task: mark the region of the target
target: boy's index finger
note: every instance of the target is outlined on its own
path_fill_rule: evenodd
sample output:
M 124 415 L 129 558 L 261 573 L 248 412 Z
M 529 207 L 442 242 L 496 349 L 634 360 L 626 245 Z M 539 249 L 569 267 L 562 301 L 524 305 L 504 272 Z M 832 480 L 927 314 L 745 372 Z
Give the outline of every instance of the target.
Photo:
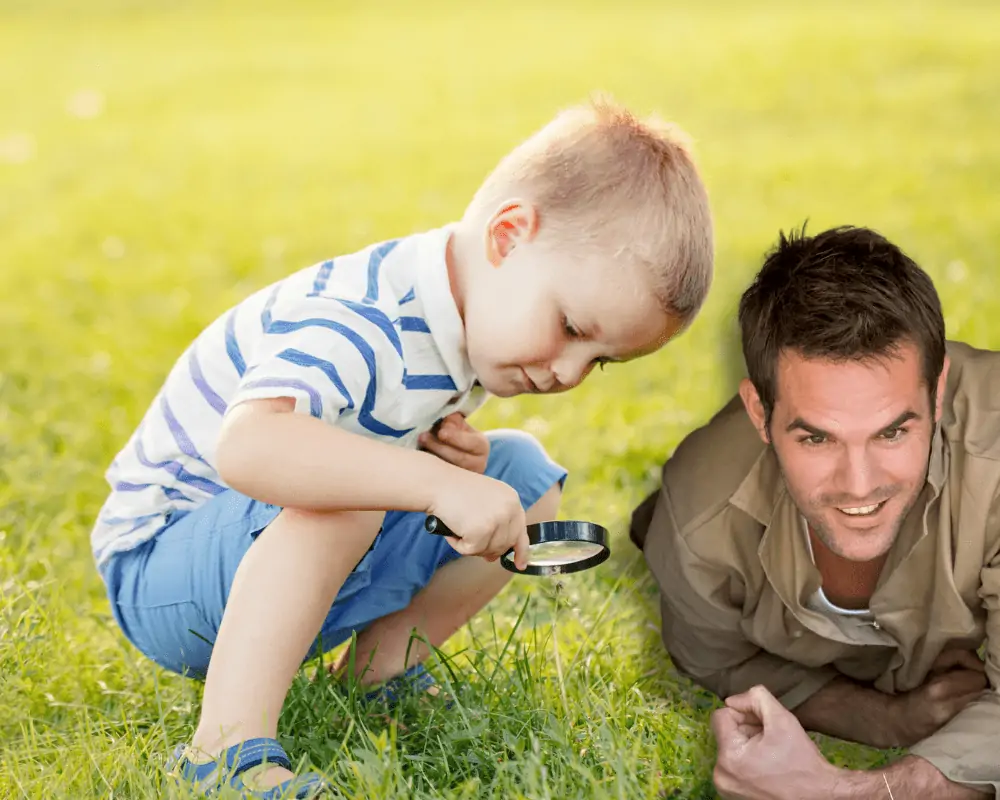
M 452 413 L 437 419 L 432 426 L 429 431 L 431 435 L 436 436 L 440 433 L 442 427 L 454 425 L 456 422 L 463 425 L 465 417 L 458 412 L 452 412 Z

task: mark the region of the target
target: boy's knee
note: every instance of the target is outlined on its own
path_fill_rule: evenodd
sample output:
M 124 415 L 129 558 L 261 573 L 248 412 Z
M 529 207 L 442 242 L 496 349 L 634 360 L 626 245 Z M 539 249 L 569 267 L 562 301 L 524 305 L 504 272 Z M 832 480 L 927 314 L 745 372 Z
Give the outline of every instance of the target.
M 487 432 L 490 443 L 490 452 L 486 475 L 507 483 L 517 491 L 525 508 L 533 505 L 548 492 L 559 493 L 567 471 L 553 461 L 540 442 L 530 434 L 520 430 L 505 429 Z
M 318 558 L 341 558 L 356 559 L 369 549 L 381 530 L 385 512 L 351 510 L 319 511 L 286 507 L 261 535 L 273 540 L 281 539 L 283 547 L 296 547 L 303 551 L 308 551 Z
M 549 464 L 551 460 L 542 444 L 532 435 L 524 431 L 513 429 L 500 429 L 486 432 L 490 445 L 489 463 L 491 467 L 503 468 L 515 464 L 532 465 L 536 464 L 540 467 Z
M 294 525 L 299 530 L 315 529 L 319 531 L 326 531 L 332 528 L 355 531 L 360 534 L 377 533 L 382 524 L 384 512 L 378 511 L 338 510 L 324 511 L 284 507 L 279 516 L 286 520 L 286 524 Z

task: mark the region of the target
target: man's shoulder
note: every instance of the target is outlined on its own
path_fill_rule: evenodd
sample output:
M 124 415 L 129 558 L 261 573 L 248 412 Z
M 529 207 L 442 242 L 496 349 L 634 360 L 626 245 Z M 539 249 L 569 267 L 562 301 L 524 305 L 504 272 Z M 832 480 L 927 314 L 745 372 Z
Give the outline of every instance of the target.
M 751 422 L 737 394 L 704 425 L 686 436 L 664 466 L 662 474 L 663 488 L 669 499 L 672 513 L 679 534 L 685 535 L 719 514 L 728 504 L 730 499 L 746 478 L 766 447 Z
M 977 348 L 965 343 L 949 341 L 947 346 L 948 354 L 951 362 L 942 410 L 941 427 L 946 438 L 953 447 L 960 446 L 967 455 L 1000 462 L 1000 352 Z

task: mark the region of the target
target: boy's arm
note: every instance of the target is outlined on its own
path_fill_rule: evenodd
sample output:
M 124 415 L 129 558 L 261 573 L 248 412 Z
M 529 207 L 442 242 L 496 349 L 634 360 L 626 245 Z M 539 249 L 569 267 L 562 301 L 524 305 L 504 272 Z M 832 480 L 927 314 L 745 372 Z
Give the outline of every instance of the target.
M 498 556 L 514 545 L 517 560 L 527 559 L 527 537 L 523 510 L 515 490 L 502 482 L 461 469 L 427 453 L 390 445 L 345 431 L 311 416 L 294 413 L 295 400 L 285 397 L 245 401 L 228 411 L 216 450 L 217 470 L 226 483 L 241 493 L 267 503 L 306 510 L 395 510 L 434 513 L 463 536 L 453 545 L 462 554 Z
M 217 467 L 222 478 L 229 486 L 250 497 L 279 506 L 319 511 L 356 509 L 377 510 L 427 511 L 431 505 L 435 486 L 452 478 L 455 468 L 427 453 L 398 447 L 348 432 L 306 415 L 293 413 L 294 399 L 281 397 L 244 402 L 230 411 L 225 419 L 216 451 Z

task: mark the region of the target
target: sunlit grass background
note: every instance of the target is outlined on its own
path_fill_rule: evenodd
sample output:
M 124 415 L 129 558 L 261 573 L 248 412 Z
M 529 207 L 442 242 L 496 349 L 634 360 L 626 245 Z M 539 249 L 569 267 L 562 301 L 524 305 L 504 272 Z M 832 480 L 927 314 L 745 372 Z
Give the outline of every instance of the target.
M 116 629 L 90 556 L 88 530 L 105 493 L 102 472 L 134 427 L 173 361 L 202 326 L 254 289 L 320 259 L 451 220 L 502 154 L 561 108 L 603 89 L 640 112 L 655 111 L 681 124 L 692 136 L 712 197 L 717 226 L 717 279 L 711 300 L 694 328 L 655 357 L 597 375 L 571 396 L 494 401 L 475 418 L 480 427 L 520 425 L 536 434 L 571 471 L 563 515 L 603 522 L 616 530 L 613 559 L 601 569 L 557 581 L 516 580 L 479 620 L 445 648 L 453 672 L 433 666 L 459 701 L 450 709 L 418 702 L 382 716 L 330 684 L 296 683 L 280 732 L 292 754 L 328 771 L 348 797 L 711 797 L 710 698 L 674 675 L 659 642 L 655 587 L 622 531 L 630 508 L 655 484 L 659 465 L 688 429 L 705 421 L 733 390 L 740 372 L 731 323 L 736 299 L 781 228 L 865 223 L 895 239 L 931 272 L 943 295 L 950 335 L 981 346 L 1000 346 L 1000 136 L 1000 6 L 992 2 L 676 2 L 415 3 L 29 2 L 0 1 L 0 798 L 161 798 L 161 757 L 193 731 L 200 687 L 159 670 L 135 652 Z M 878 762 L 876 752 L 824 740 L 827 756 L 860 768 Z

